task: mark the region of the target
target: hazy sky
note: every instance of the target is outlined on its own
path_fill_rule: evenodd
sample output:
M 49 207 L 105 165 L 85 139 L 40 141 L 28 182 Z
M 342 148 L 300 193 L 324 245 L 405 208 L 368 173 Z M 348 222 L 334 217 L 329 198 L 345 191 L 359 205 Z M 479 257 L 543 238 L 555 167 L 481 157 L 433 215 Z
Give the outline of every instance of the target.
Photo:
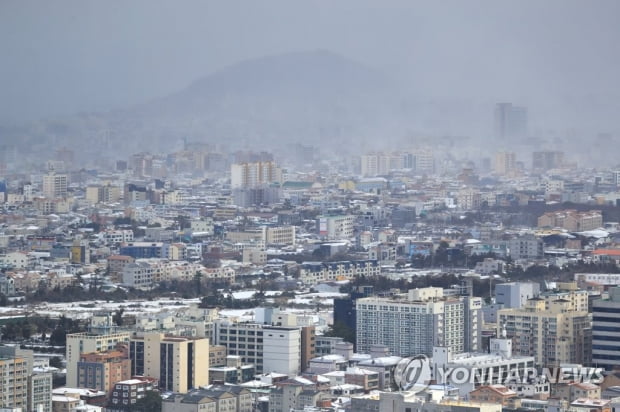
M 473 1 L 308 0 L 214 1 L 205 0 L 57 1 L 1 0 L 0 5 L 0 121 L 28 119 L 80 111 L 105 110 L 137 103 L 184 88 L 195 79 L 244 59 L 282 52 L 327 49 L 383 70 L 407 82 L 408 86 L 423 96 L 466 97 L 512 101 L 552 100 L 565 96 L 598 95 L 619 95 L 620 51 L 620 1 L 587 0 Z

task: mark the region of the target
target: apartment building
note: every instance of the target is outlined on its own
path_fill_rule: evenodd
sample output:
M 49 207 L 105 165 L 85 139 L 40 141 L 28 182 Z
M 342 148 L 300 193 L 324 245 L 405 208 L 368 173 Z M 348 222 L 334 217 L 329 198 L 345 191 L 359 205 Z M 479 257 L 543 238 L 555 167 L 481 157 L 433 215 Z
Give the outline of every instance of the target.
M 104 232 L 103 237 L 107 244 L 115 244 L 128 242 L 132 242 L 134 239 L 134 234 L 132 230 L 108 230 Z
M 295 239 L 296 230 L 295 226 L 288 225 L 280 226 L 265 226 L 256 227 L 241 231 L 228 231 L 226 234 L 226 239 L 232 242 L 239 243 L 248 243 L 258 247 L 263 247 L 267 245 L 278 245 L 282 246 L 287 245 L 295 245 L 296 237 Z
M 218 268 L 207 270 L 200 264 L 183 261 L 174 261 L 163 259 L 151 258 L 153 259 L 138 259 L 134 262 L 125 264 L 122 268 L 121 276 L 123 284 L 132 287 L 140 289 L 149 289 L 161 282 L 174 280 L 187 281 L 194 279 L 196 272 L 202 271 L 206 278 L 217 277 L 230 277 L 229 273 L 225 271 L 228 268 Z M 226 272 L 220 274 L 219 272 Z
M 310 336 L 305 336 L 302 341 L 302 327 L 290 326 L 269 326 L 269 324 L 247 323 L 238 323 L 227 320 L 216 320 L 214 324 L 214 331 L 213 340 L 216 345 L 226 346 L 228 354 L 240 356 L 242 364 L 252 364 L 256 366 L 256 373 L 263 373 L 276 372 L 294 376 L 301 372 L 303 354 L 313 353 L 311 348 L 304 345 L 314 345 L 314 339 Z
M 34 351 L 25 349 L 21 349 L 17 346 L 0 346 L 0 407 L 5 406 L 13 406 L 17 403 L 21 403 L 25 393 L 26 399 L 23 409 L 28 411 L 47 412 L 52 412 L 52 374 L 45 372 L 34 372 Z
M 467 351 L 477 351 L 479 347 L 481 322 L 482 299 L 463 296 L 445 296 L 442 288 L 411 289 L 407 295 L 393 298 L 370 297 L 356 299 L 357 351 L 368 354 L 372 345 L 384 345 L 388 347 L 392 355 L 403 356 L 412 356 L 422 354 L 430 356 L 434 346 L 446 346 L 455 354 Z
M 193 390 L 186 394 L 174 394 L 163 401 L 162 406 L 162 412 L 251 412 L 255 410 L 254 403 L 256 395 L 250 392 L 249 390 L 236 385 L 213 385 L 195 390 Z
M 295 226 L 266 226 L 265 229 L 265 241 L 267 245 L 280 245 L 295 246 L 296 237 L 296 230 Z
M 348 279 L 353 279 L 360 276 L 374 277 L 380 275 L 381 268 L 377 260 L 361 260 L 357 261 L 325 262 L 305 262 L 300 265 L 300 274 L 299 279 L 306 284 L 315 284 L 327 281 L 343 280 Z
M 109 394 L 112 390 L 116 382 L 126 380 L 131 377 L 131 360 L 129 359 L 128 346 L 123 344 L 119 350 L 106 351 L 102 352 L 85 353 L 80 355 L 80 360 L 77 365 L 78 371 L 78 383 L 77 387 L 93 389 L 103 391 Z
M 426 393 L 414 394 L 407 392 L 381 392 L 378 394 L 374 393 L 363 395 L 356 395 L 351 397 L 351 410 L 356 412 L 413 411 L 438 412 L 502 412 L 502 404 L 484 403 L 462 400 L 454 400 L 449 396 L 443 396 L 446 389 L 442 387 Z M 434 396 L 431 392 L 439 393 Z
M 546 299 L 541 297 L 528 300 L 524 308 L 500 309 L 497 314 L 498 325 L 497 330 L 500 335 L 504 329 L 508 337 L 513 339 L 513 354 L 524 356 L 534 356 L 537 366 L 558 366 L 564 363 L 573 363 L 588 364 L 589 350 L 592 322 L 592 316 L 585 310 L 577 310 L 583 308 L 579 302 L 548 296 Z
M 27 359 L 23 357 L 8 357 L 0 354 L 0 405 L 4 408 L 19 408 L 26 410 L 28 406 L 28 387 L 29 367 Z
M 517 375 L 524 378 L 527 376 L 527 371 L 534 367 L 534 356 L 515 356 L 512 352 L 512 340 L 504 337 L 490 339 L 488 352 L 470 352 L 454 355 L 445 347 L 433 347 L 432 368 L 436 383 L 440 385 L 447 385 L 458 389 L 460 396 L 464 397 L 476 388 L 485 385 L 504 384 L 506 376 L 513 376 Z M 461 379 L 465 370 L 468 377 L 474 377 L 474 379 Z M 518 381 L 524 384 L 529 382 Z
M 110 351 L 116 348 L 119 343 L 127 343 L 130 339 L 130 333 L 125 331 L 118 331 L 116 326 L 113 323 L 111 315 L 108 314 L 104 315 L 95 315 L 91 320 L 91 324 L 88 332 L 84 332 L 71 334 L 67 334 L 66 340 L 67 382 L 67 387 L 78 387 L 78 365 L 82 354 L 87 353 Z
M 68 176 L 65 174 L 58 174 L 52 171 L 43 176 L 42 191 L 43 196 L 50 199 L 61 198 L 67 197 L 68 181 Z
M 52 412 L 52 391 L 53 377 L 52 373 L 34 373 L 29 376 L 28 387 L 28 406 L 27 410 L 41 412 Z
M 263 185 L 267 185 L 271 183 L 282 181 L 282 171 L 274 162 L 268 161 L 266 162 L 238 163 L 231 165 L 231 186 L 233 189 L 242 188 L 254 188 Z
M 335 216 L 320 216 L 317 220 L 317 227 L 319 236 L 327 240 L 333 240 L 350 239 L 353 235 L 353 231 L 355 219 L 355 216 L 351 215 L 337 215 Z
M 592 210 L 583 212 L 579 212 L 575 210 L 560 210 L 562 211 L 548 212 L 538 218 L 538 227 L 559 227 L 571 231 L 584 231 L 596 229 L 603 226 L 602 213 L 597 210 Z
M 406 155 L 402 153 L 393 153 L 389 154 L 385 153 L 370 153 L 361 156 L 361 175 L 365 177 L 374 177 L 388 174 L 393 170 L 399 170 L 405 168 Z
M 517 236 L 508 241 L 508 245 L 510 256 L 513 260 L 526 259 L 539 259 L 543 258 L 543 240 L 531 234 L 525 234 L 527 235 Z
M 504 308 L 519 308 L 525 305 L 528 300 L 537 297 L 540 292 L 540 285 L 537 283 L 515 282 L 503 283 L 495 285 L 495 299 L 497 304 L 504 305 Z
M 179 392 L 184 393 L 191 389 L 209 384 L 209 338 L 197 338 L 170 336 L 157 332 L 148 332 L 138 336 L 132 337 L 129 344 L 129 351 L 132 362 L 132 375 L 148 376 L 158 379 L 160 390 Z
M 114 203 L 119 201 L 121 197 L 121 192 L 120 187 L 109 185 L 91 185 L 87 186 L 85 196 L 86 200 L 91 204 L 104 203 Z
M 593 322 L 592 333 L 592 365 L 609 370 L 613 370 L 620 367 L 620 287 L 610 288 L 608 298 L 595 300 L 592 305 Z
M 110 393 L 110 399 L 107 407 L 106 408 L 106 412 L 124 412 L 130 409 L 132 405 L 145 396 L 147 391 L 157 390 L 157 380 L 152 378 L 140 377 L 139 378 L 135 378 L 118 381 L 114 384 L 111 392 Z

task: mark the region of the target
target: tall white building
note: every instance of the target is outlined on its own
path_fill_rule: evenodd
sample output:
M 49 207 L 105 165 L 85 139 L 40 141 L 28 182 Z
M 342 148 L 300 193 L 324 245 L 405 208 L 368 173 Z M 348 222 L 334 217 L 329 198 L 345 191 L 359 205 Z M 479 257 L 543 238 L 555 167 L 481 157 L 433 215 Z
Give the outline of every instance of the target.
M 361 174 L 365 177 L 374 177 L 388 174 L 393 170 L 399 170 L 403 168 L 405 164 L 405 158 L 403 154 L 397 153 L 388 154 L 379 152 L 380 153 L 370 153 L 361 156 Z
M 294 327 L 263 327 L 263 373 L 277 372 L 286 374 L 290 376 L 297 376 L 301 371 L 301 329 Z
M 540 286 L 538 283 L 516 282 L 507 283 L 497 284 L 495 288 L 495 298 L 497 304 L 503 304 L 505 308 L 517 308 L 524 307 L 527 301 L 538 296 L 540 292 Z
M 318 226 L 319 236 L 328 240 L 350 239 L 353 235 L 354 219 L 354 215 L 339 215 L 335 216 L 320 216 L 318 219 Z
M 435 157 L 432 151 L 428 150 L 419 150 L 412 153 L 412 158 L 410 162 L 411 165 L 414 170 L 419 173 L 434 173 L 436 168 L 435 165 Z
M 387 346 L 393 355 L 408 356 L 423 354 L 430 356 L 434 346 L 443 346 L 449 348 L 453 354 L 479 350 L 482 298 L 462 296 L 445 296 L 441 288 L 411 289 L 407 295 L 395 298 L 386 298 L 372 297 L 357 299 L 356 303 L 357 337 L 357 350 L 362 353 L 369 352 L 372 345 L 378 344 Z
M 512 340 L 505 338 L 491 338 L 489 344 L 489 351 L 484 353 L 478 352 L 471 352 L 454 355 L 445 347 L 435 347 L 433 351 L 432 363 L 433 377 L 439 385 L 448 385 L 458 388 L 461 396 L 466 397 L 469 392 L 482 385 L 504 384 L 506 376 L 517 373 L 521 377 L 526 377 L 527 368 L 533 368 L 535 363 L 534 356 L 512 356 Z M 474 377 L 463 381 L 461 374 L 463 370 L 468 371 L 467 377 Z
M 524 107 L 515 106 L 511 103 L 497 103 L 495 107 L 494 118 L 495 137 L 499 139 L 506 139 L 524 137 L 527 135 L 528 120 L 527 109 Z
M 255 188 L 272 183 L 282 181 L 282 170 L 273 162 L 254 162 L 252 163 L 237 163 L 231 165 L 231 186 L 234 189 L 249 188 Z
M 42 195 L 48 198 L 61 198 L 67 196 L 68 178 L 66 174 L 57 174 L 52 171 L 47 174 L 43 176 Z
M 250 363 L 255 365 L 257 373 L 275 372 L 287 374 L 293 376 L 301 373 L 301 356 L 304 349 L 302 344 L 300 327 L 290 327 L 270 326 L 266 324 L 234 322 L 224 319 L 213 322 L 213 331 L 212 344 L 226 346 L 228 354 L 239 356 L 244 364 Z
M 516 170 L 516 154 L 513 152 L 509 152 L 503 151 L 495 154 L 494 163 L 493 167 L 496 174 L 503 175 L 514 173 Z

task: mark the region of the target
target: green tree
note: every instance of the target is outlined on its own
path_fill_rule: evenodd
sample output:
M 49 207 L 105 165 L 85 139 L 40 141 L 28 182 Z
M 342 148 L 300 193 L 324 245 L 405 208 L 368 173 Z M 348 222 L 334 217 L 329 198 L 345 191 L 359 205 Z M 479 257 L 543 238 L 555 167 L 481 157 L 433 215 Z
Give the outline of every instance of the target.
M 65 346 L 66 344 L 66 336 L 67 332 L 64 328 L 60 327 L 57 327 L 57 328 L 53 330 L 50 336 L 50 344 L 54 346 Z
M 30 339 L 30 338 L 32 334 L 32 326 L 28 321 L 24 321 L 21 325 L 21 337 L 24 339 Z
M 124 310 L 123 308 L 119 308 L 115 313 L 113 316 L 113 320 L 117 326 L 122 326 L 123 324 L 123 318 Z
M 17 326 L 14 322 L 7 322 L 2 329 L 2 339 L 5 340 L 15 340 L 17 337 L 18 331 L 19 333 Z
M 49 363 L 50 367 L 59 368 L 57 369 L 62 369 L 63 365 L 62 364 L 62 360 L 60 357 L 56 356 L 50 358 Z
M 342 322 L 338 321 L 332 325 L 331 329 L 326 332 L 323 336 L 332 337 L 341 337 L 346 341 L 351 343 L 355 343 L 356 336 L 355 335 L 355 331 Z

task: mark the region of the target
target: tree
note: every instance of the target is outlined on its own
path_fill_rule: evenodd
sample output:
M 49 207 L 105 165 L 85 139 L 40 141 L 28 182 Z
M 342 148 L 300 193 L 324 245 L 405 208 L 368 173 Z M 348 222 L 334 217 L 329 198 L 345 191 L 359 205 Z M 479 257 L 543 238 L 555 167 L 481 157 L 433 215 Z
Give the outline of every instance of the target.
M 63 367 L 61 358 L 57 356 L 53 356 L 55 357 L 51 357 L 49 361 L 49 366 L 52 367 L 60 369 L 64 368 Z
M 122 326 L 123 324 L 123 316 L 124 310 L 125 309 L 121 308 L 117 310 L 113 316 L 113 320 L 117 326 Z
M 356 338 L 355 331 L 351 328 L 342 322 L 337 321 L 333 324 L 332 328 L 325 333 L 324 336 L 329 337 L 341 337 L 346 341 L 351 343 L 355 343 Z
M 127 411 L 134 412 L 161 412 L 162 408 L 162 399 L 160 394 L 156 391 L 146 391 L 144 397 L 136 401 L 136 403 L 131 406 Z
M 60 327 L 57 327 L 57 328 L 53 330 L 50 336 L 50 345 L 55 346 L 65 346 L 66 344 L 66 336 L 67 332 L 64 328 Z
M 31 338 L 32 333 L 32 325 L 27 321 L 23 321 L 21 325 L 21 337 L 26 340 Z

